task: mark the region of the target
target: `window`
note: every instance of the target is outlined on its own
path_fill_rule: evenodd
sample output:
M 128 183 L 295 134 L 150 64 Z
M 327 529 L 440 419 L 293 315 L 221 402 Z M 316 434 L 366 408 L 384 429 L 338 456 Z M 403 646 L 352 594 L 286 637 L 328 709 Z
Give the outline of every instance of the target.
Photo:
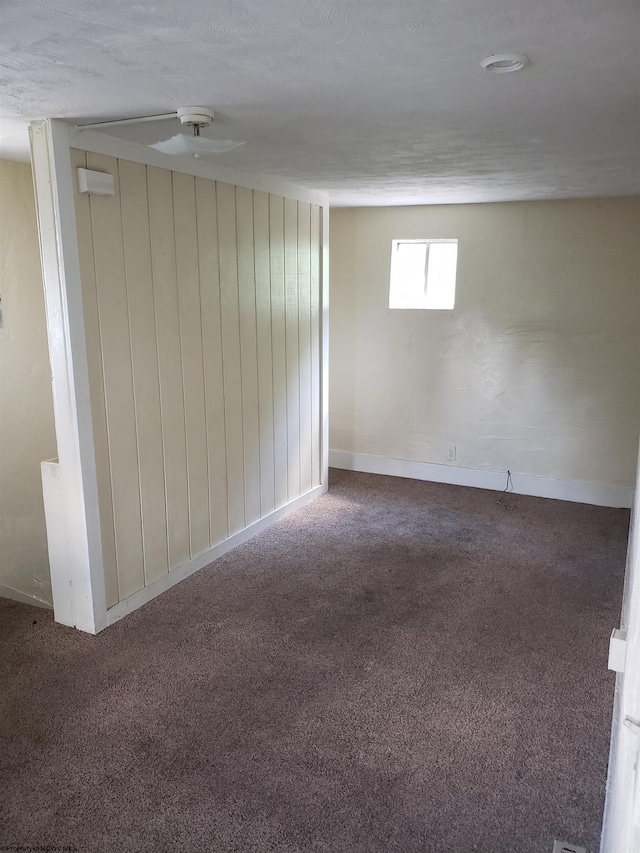
M 455 300 L 455 289 L 458 240 L 399 240 L 392 240 L 389 309 L 453 309 Z

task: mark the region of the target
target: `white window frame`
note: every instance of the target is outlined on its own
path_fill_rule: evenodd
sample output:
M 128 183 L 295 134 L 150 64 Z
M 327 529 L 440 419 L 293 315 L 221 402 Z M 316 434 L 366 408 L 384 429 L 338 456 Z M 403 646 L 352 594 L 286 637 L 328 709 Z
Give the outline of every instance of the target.
M 452 310 L 455 306 L 455 291 L 457 280 L 457 255 L 459 242 L 457 238 L 398 238 L 392 240 L 390 272 L 389 303 L 390 310 Z M 429 284 L 428 277 L 430 248 L 432 244 L 451 244 L 456 246 L 456 265 L 454 271 L 453 294 L 453 304 L 445 307 L 429 304 Z M 398 264 L 394 262 L 399 246 L 408 244 L 425 245 L 424 281 L 424 288 L 421 298 L 414 298 L 410 304 L 403 304 L 402 294 L 404 284 L 403 273 Z

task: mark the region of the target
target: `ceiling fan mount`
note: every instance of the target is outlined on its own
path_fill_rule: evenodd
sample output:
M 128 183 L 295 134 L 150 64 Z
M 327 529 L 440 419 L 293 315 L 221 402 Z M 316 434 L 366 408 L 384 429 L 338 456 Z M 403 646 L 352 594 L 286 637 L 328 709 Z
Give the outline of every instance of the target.
M 195 136 L 199 136 L 201 128 L 207 127 L 211 124 L 215 117 L 214 111 L 203 107 L 195 106 L 183 107 L 178 108 L 176 114 L 182 124 L 186 125 L 193 128 Z
M 179 133 L 167 140 L 151 144 L 150 147 L 167 154 L 192 154 L 198 158 L 204 156 L 226 152 L 245 144 L 234 140 L 220 140 L 205 138 L 200 135 L 201 129 L 210 126 L 216 116 L 212 109 L 200 106 L 186 106 L 177 108 L 176 112 L 89 123 L 75 126 L 77 130 L 96 129 L 121 125 L 160 121 L 168 119 L 178 118 L 182 124 L 193 129 L 193 136 L 189 137 Z

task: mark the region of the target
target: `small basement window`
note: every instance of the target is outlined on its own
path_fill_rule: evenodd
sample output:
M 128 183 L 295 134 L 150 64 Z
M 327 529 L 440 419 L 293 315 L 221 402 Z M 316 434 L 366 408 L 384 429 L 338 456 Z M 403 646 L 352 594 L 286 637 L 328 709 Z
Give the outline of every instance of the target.
M 392 241 L 389 309 L 449 309 L 454 309 L 458 240 L 406 240 L 398 239 Z

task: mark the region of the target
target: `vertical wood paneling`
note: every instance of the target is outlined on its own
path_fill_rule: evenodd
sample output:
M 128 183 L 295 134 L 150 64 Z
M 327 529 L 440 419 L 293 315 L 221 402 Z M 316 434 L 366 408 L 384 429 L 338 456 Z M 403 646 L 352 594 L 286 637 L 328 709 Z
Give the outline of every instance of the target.
M 113 158 L 89 153 L 87 159 L 88 169 L 113 173 L 115 180 L 115 194 L 110 197 L 90 196 L 96 283 L 103 361 L 103 368 L 113 505 L 119 598 L 130 596 L 144 586 L 141 511 L 131 349 L 118 178 L 118 164 Z
M 242 390 L 244 455 L 245 521 L 247 525 L 260 519 L 260 439 L 257 350 L 253 204 L 253 194 L 251 189 L 236 187 L 237 244 Z
M 146 176 L 146 166 L 119 160 L 119 169 L 123 243 L 130 326 L 134 394 L 142 517 L 142 530 L 145 584 L 149 583 L 169 571 L 164 480 L 164 462 L 154 305 Z
M 299 299 L 297 275 L 297 202 L 286 198 L 284 204 L 285 272 L 285 315 L 287 408 L 288 468 L 288 500 L 291 501 L 300 495 L 300 407 L 299 344 Z
M 311 355 L 312 403 L 311 418 L 312 440 L 311 452 L 312 470 L 312 487 L 320 485 L 322 480 L 321 463 L 321 369 L 320 300 L 320 253 L 321 249 L 320 236 L 321 221 L 320 208 L 316 205 L 311 205 L 310 248 L 310 287 Z
M 226 443 L 227 447 L 227 483 L 229 530 L 231 536 L 245 527 L 244 486 L 244 450 L 242 412 L 242 387 L 238 285 L 235 186 L 218 182 L 217 190 L 220 284 L 222 329 Z
M 221 327 L 217 213 L 216 204 L 216 185 L 214 181 L 196 178 L 196 199 L 200 294 L 202 317 L 202 338 L 204 365 L 209 491 L 211 546 L 222 542 L 228 535 L 227 480 L 223 376 L 223 361 Z
M 288 499 L 288 447 L 287 424 L 287 374 L 284 259 L 284 200 L 276 196 L 270 196 L 270 261 L 271 283 L 272 336 L 273 409 L 274 413 L 274 469 L 275 503 L 276 508 L 284 506 Z
M 173 172 L 173 201 L 181 349 L 182 361 L 187 458 L 187 473 L 189 508 L 190 549 L 192 557 L 204 552 L 210 546 L 209 481 L 204 386 L 204 375 L 196 214 L 195 179 L 191 176 Z
M 75 195 L 86 330 L 108 607 L 321 483 L 321 225 L 319 207 L 193 176 L 75 151 L 72 164 L 109 172 L 116 176 L 116 196 L 103 198 Z
M 273 371 L 272 348 L 270 260 L 269 242 L 270 238 L 269 211 L 269 196 L 265 193 L 254 191 L 254 240 L 258 377 L 260 440 L 260 502 L 261 516 L 267 515 L 275 509 L 273 392 Z
M 312 487 L 312 429 L 311 425 L 312 411 L 311 345 L 310 269 L 310 204 L 298 201 L 297 276 L 298 296 L 299 372 L 300 414 L 300 482 L 301 494 L 310 491 Z
M 147 171 L 152 264 L 157 336 L 165 467 L 165 481 L 170 569 L 188 561 L 190 553 L 185 422 L 176 269 L 171 172 L 148 166 Z
M 119 600 L 115 542 L 115 535 L 104 386 L 101 340 L 95 274 L 91 215 L 89 196 L 78 193 L 76 184 L 75 200 L 79 255 L 87 352 L 97 478 L 106 599 L 107 607 L 113 606 Z M 87 153 L 73 149 L 71 157 L 73 168 L 86 168 Z

